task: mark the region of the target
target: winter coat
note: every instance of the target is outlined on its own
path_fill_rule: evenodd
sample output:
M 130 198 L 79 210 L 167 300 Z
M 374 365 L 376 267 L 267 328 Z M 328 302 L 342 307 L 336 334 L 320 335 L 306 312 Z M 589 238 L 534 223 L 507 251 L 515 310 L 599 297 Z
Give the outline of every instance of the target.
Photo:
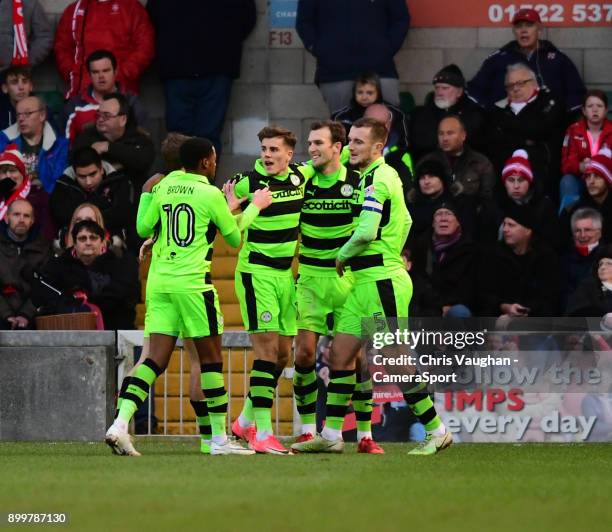
M 22 316 L 31 321 L 36 313 L 35 307 L 31 299 L 31 291 L 34 280 L 33 274 L 40 271 L 51 257 L 51 249 L 49 241 L 44 238 L 35 225 L 24 242 L 15 242 L 8 235 L 6 222 L 0 222 L 0 320 L 5 320 L 9 317 L 16 316 Z
M 561 258 L 562 286 L 562 308 L 567 309 L 567 303 L 578 287 L 584 280 L 592 277 L 593 273 L 593 269 L 599 246 L 596 246 L 589 254 L 585 256 L 579 253 L 574 247 Z
M 54 46 L 55 59 L 60 74 L 68 84 L 67 99 L 80 93 L 90 85 L 90 79 L 85 59 L 93 52 L 100 49 L 110 50 L 115 56 L 118 64 L 117 78 L 127 91 L 135 94 L 139 94 L 139 78 L 152 60 L 154 53 L 154 30 L 146 10 L 138 0 L 79 0 L 69 5 L 63 12 L 56 30 Z
M 473 196 L 485 200 L 492 198 L 495 185 L 497 181 L 494 167 L 486 156 L 481 153 L 476 151 L 465 145 L 463 153 L 454 161 L 454 165 L 451 166 L 451 161 L 447 155 L 441 150 L 437 149 L 422 158 L 418 163 L 419 164 L 425 161 L 432 160 L 437 161 L 443 165 L 448 175 L 451 175 L 451 182 L 454 186 L 455 191 L 454 195 L 461 193 L 467 196 Z
M 130 126 L 129 121 L 123 136 L 109 144 L 108 151 L 102 154 L 102 158 L 116 168 L 121 169 L 134 182 L 135 189 L 139 191 L 141 186 L 148 176 L 148 171 L 155 157 L 155 148 L 149 135 L 138 127 Z M 107 142 L 106 138 L 98 132 L 94 124 L 89 124 L 75 140 L 72 149 L 73 153 L 84 146 L 90 146 L 97 142 Z
M 333 0 L 302 0 L 298 3 L 296 29 L 305 47 L 317 60 L 315 84 L 351 80 L 365 72 L 374 72 L 382 78 L 399 78 L 393 59 L 401 47 L 408 31 L 410 18 L 405 0 Z
M 76 180 L 75 173 L 73 167 L 68 168 L 65 174 L 61 176 L 51 197 L 51 208 L 55 222 L 59 228 L 67 228 L 75 210 L 80 204 L 87 202 L 96 205 L 100 210 L 103 216 L 105 226 L 111 235 L 123 235 L 134 222 L 135 216 L 135 207 L 131 204 L 132 187 L 125 175 L 120 171 L 115 171 L 110 164 L 104 163 L 106 174 L 97 190 L 89 193 L 81 187 Z
M 39 291 L 37 302 L 48 310 L 56 308 L 64 308 L 64 299 L 79 291 L 85 292 L 89 302 L 98 306 L 102 313 L 106 330 L 129 329 L 134 328 L 135 308 L 139 295 L 138 266 L 135 258 L 130 254 L 125 254 L 120 259 L 109 250 L 97 258 L 89 267 L 72 255 L 72 247 L 60 256 L 49 261 L 42 273 L 43 280 L 64 294 L 62 298 L 49 289 Z
M 589 138 L 587 134 L 587 123 L 584 118 L 568 126 L 563 143 L 562 151 L 561 172 L 563 175 L 572 174 L 579 177 L 582 173 L 579 168 L 580 163 L 586 158 L 590 158 L 599 150 L 595 150 L 592 154 Z M 605 119 L 598 141 L 600 148 L 606 146 L 612 150 L 612 121 Z
M 76 137 L 84 130 L 85 126 L 96 121 L 96 116 L 99 106 L 99 102 L 92 95 L 93 88 L 90 86 L 79 95 L 72 98 L 66 102 L 62 113 L 61 122 L 62 129 L 66 138 L 72 143 Z M 148 131 L 150 128 L 148 121 L 148 115 L 140 100 L 136 95 L 129 93 L 123 93 L 126 97 L 129 107 L 138 126 Z M 119 85 L 117 91 L 122 92 Z
M 428 230 L 419 240 L 412 254 L 412 271 L 417 275 L 428 279 L 431 285 L 431 291 L 427 298 L 429 303 L 425 306 L 438 309 L 438 316 L 442 316 L 442 306 L 461 304 L 473 309 L 476 293 L 476 278 L 478 255 L 477 245 L 468 237 L 462 236 L 459 241 L 445 251 L 442 261 L 438 261 L 433 248 L 432 237 L 433 230 Z
M 556 206 L 548 197 L 536 190 L 532 192 L 531 196 L 525 203 L 533 210 L 534 224 L 534 233 L 550 247 L 557 251 L 561 249 L 562 240 Z M 506 189 L 500 189 L 496 202 L 488 202 L 482 210 L 479 216 L 479 240 L 483 242 L 492 242 L 498 240 L 500 236 L 500 227 L 504 220 L 506 209 L 514 200 L 506 194 Z
M 23 0 L 24 27 L 28 46 L 28 62 L 32 67 L 42 63 L 49 53 L 53 43 L 53 25 L 42 6 L 38 0 Z M 2 0 L 0 4 L 0 71 L 9 67 L 12 61 L 14 45 L 13 2 L 9 0 Z
M 61 176 L 68 164 L 68 141 L 64 138 L 57 135 L 49 123 L 45 121 L 43 132 L 43 142 L 39 155 L 37 172 L 38 180 L 40 180 L 45 190 L 49 193 L 53 191 L 57 179 Z M 24 141 L 19 131 L 17 123 L 0 132 L 0 153 L 3 152 L 8 144 L 16 144 L 20 152 Z
M 253 29 L 255 25 L 257 14 L 254 0 L 227 0 L 211 2 L 203 2 L 199 0 L 183 0 L 177 4 L 163 0 L 149 0 L 146 7 L 155 28 L 156 65 L 161 79 L 184 78 L 200 78 L 208 76 L 225 75 L 234 78 L 239 78 L 243 42 Z M 210 53 L 192 53 L 193 50 L 210 51 Z M 207 21 L 205 29 L 201 26 L 203 20 Z
M 535 178 L 541 181 L 547 194 L 555 192 L 559 177 L 560 158 L 563 130 L 564 111 L 557 100 L 548 91 L 540 90 L 536 97 L 531 100 L 516 116 L 509 104 L 502 108 L 495 106 L 489 109 L 487 117 L 487 129 L 488 153 L 496 169 L 497 176 L 501 174 L 505 163 L 512 155 L 515 150 L 522 149 L 527 151 Z
M 498 242 L 487 248 L 480 262 L 478 293 L 480 310 L 479 315 L 490 317 L 500 316 L 502 312 L 499 306 L 503 303 L 518 303 L 530 309 L 529 317 L 557 316 L 560 291 L 559 261 L 555 252 L 543 242 L 535 237 L 528 252 L 522 256 L 517 255 L 503 242 Z
M 574 293 L 570 296 L 567 306 L 566 315 L 571 316 L 596 317 L 601 317 L 606 314 L 612 312 L 612 291 L 605 289 L 599 279 L 594 276 L 592 276 L 582 281 Z
M 472 80 L 467 83 L 468 95 L 484 107 L 490 107 L 507 96 L 504 84 L 507 66 L 518 63 L 525 63 L 535 72 L 540 86 L 545 86 L 550 90 L 554 97 L 562 102 L 562 109 L 575 110 L 581 107 L 586 90 L 582 79 L 576 67 L 569 57 L 560 51 L 551 42 L 540 39 L 538 49 L 528 57 L 522 53 L 516 41 L 511 41 L 490 55 L 484 62 Z
M 410 115 L 410 146 L 417 159 L 438 148 L 438 126 L 441 120 L 451 115 L 459 116 L 465 125 L 467 136 L 466 143 L 479 151 L 483 145 L 483 130 L 485 123 L 485 112 L 464 94 L 455 104 L 447 109 L 439 109 L 434 102 L 434 94 L 430 93 L 427 97 L 424 105 L 416 107 Z

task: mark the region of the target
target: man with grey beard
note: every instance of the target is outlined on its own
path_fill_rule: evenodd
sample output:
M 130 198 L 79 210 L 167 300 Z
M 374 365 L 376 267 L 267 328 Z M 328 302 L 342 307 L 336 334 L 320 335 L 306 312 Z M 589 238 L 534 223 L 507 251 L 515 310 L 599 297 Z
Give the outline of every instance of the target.
M 433 78 L 434 91 L 427 95 L 424 106 L 416 107 L 411 116 L 410 137 L 410 149 L 414 159 L 418 160 L 424 155 L 436 149 L 438 145 L 437 133 L 439 124 L 442 119 L 450 115 L 459 116 L 466 125 L 467 141 L 470 145 L 478 150 L 482 145 L 481 134 L 484 122 L 484 114 L 481 108 L 467 97 L 465 90 L 465 79 L 462 72 L 458 66 L 450 64 L 439 71 Z

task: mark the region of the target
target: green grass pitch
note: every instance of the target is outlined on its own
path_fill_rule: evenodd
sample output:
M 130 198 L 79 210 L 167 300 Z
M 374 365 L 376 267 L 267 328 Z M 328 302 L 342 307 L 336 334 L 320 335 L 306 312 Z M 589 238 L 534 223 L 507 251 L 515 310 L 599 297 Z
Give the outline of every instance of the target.
M 137 448 L 144 454 L 141 458 L 115 457 L 104 444 L 60 443 L 0 443 L 0 512 L 68 512 L 70 523 L 52 528 L 77 530 L 162 531 L 198 530 L 213 531 L 336 531 L 340 532 L 436 530 L 453 531 L 541 531 L 610 530 L 612 519 L 612 444 L 526 444 L 522 445 L 484 444 L 458 444 L 434 457 L 407 457 L 408 444 L 385 444 L 386 456 L 357 455 L 352 444 L 343 455 L 323 455 L 216 457 L 199 455 L 197 440 L 178 441 L 136 441 Z M 40 529 L 43 525 L 7 527 L 11 529 Z

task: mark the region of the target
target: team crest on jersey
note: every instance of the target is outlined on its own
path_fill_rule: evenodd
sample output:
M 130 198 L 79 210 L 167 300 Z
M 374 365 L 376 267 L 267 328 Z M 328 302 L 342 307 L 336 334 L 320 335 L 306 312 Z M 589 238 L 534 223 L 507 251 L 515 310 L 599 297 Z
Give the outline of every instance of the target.
M 374 193 L 375 189 L 374 184 L 372 184 L 365 189 L 365 195 L 366 197 L 371 195 Z
M 300 179 L 298 175 L 292 174 L 290 178 L 293 185 L 295 186 L 299 186 L 300 184 Z
M 272 316 L 271 312 L 267 311 L 265 311 L 261 313 L 260 318 L 264 323 L 268 323 L 272 320 Z
M 352 185 L 348 184 L 344 184 L 341 188 L 340 191 L 341 195 L 345 197 L 351 197 L 353 193 L 353 189 Z

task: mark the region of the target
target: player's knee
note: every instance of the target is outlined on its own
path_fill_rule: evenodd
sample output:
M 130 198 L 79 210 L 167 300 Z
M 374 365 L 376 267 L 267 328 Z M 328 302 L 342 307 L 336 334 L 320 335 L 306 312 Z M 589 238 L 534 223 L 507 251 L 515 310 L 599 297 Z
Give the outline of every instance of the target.
M 295 352 L 295 364 L 299 366 L 306 367 L 314 365 L 316 360 L 315 350 L 312 346 L 306 345 L 297 345 Z

